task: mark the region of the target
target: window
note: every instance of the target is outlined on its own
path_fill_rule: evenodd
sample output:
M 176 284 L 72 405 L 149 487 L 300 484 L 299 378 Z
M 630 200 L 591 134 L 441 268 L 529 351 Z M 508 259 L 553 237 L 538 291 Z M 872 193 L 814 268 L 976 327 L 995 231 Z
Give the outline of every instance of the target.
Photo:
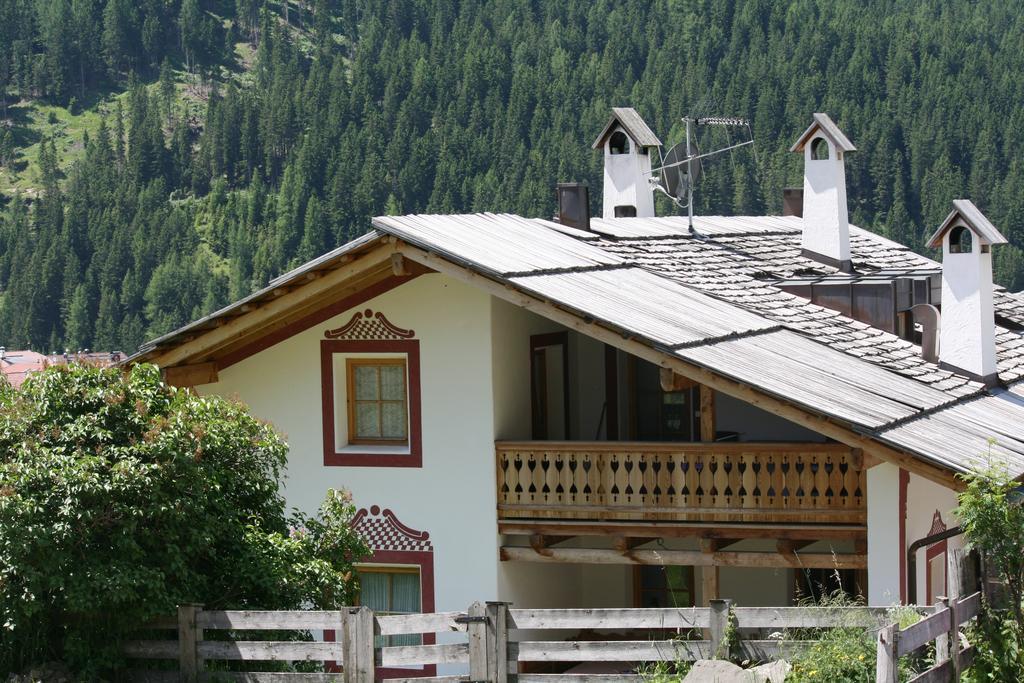
M 629 144 L 628 139 L 624 132 L 620 130 L 616 130 L 610 137 L 609 142 L 609 153 L 613 155 L 627 154 L 629 150 Z
M 949 253 L 968 253 L 972 252 L 972 234 L 970 230 L 963 226 L 956 226 L 950 231 L 949 240 Z
M 422 612 L 420 569 L 416 566 L 397 566 L 364 565 L 356 567 L 360 584 L 359 603 L 368 607 L 378 615 L 413 614 Z M 378 636 L 376 640 L 376 647 L 421 645 L 421 634 L 402 634 L 404 635 Z
M 829 144 L 824 138 L 818 137 L 811 142 L 811 158 L 814 160 L 826 160 L 830 158 Z
M 372 359 L 347 358 L 346 363 L 349 442 L 355 444 L 408 444 L 407 361 L 403 358 Z
M 616 218 L 625 217 L 636 217 L 637 213 L 636 207 L 631 205 L 614 206 L 614 215 Z
M 636 568 L 635 581 L 635 603 L 638 608 L 663 608 L 690 607 L 694 605 L 694 577 L 693 568 L 689 566 L 664 566 L 645 565 Z
M 419 340 L 321 340 L 321 377 L 324 466 L 422 467 L 422 438 Z

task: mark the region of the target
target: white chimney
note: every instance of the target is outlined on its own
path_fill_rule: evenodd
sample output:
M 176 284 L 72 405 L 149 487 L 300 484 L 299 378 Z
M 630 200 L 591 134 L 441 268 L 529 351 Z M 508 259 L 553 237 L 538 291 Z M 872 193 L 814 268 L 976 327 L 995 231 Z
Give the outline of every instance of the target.
M 939 337 L 939 364 L 991 385 L 997 380 L 991 245 L 1008 243 L 1006 239 L 969 199 L 953 200 L 953 210 L 927 243 L 927 247 L 941 247 L 943 252 L 940 332 Z
M 790 152 L 803 152 L 805 161 L 804 172 L 802 248 L 804 255 L 847 272 L 851 270 L 848 214 L 844 162 L 845 153 L 857 150 L 826 113 L 815 113 L 813 122 L 791 148 Z
M 593 144 L 594 149 L 604 149 L 604 163 L 603 218 L 630 217 L 654 217 L 654 194 L 650 183 L 651 173 L 651 150 L 661 147 L 661 142 L 633 108 L 613 108 L 609 121 Z

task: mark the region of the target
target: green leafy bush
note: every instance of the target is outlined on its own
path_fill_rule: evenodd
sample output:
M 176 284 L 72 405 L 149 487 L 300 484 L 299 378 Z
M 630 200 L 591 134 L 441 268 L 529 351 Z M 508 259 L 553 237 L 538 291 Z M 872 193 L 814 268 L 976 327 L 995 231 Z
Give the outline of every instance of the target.
M 1020 502 L 1020 482 L 1014 481 L 1004 469 L 996 468 L 964 477 L 968 485 L 960 495 L 957 513 L 970 546 L 984 554 L 986 561 L 994 567 L 1005 587 L 1006 594 L 1005 609 L 994 609 L 993 605 L 984 603 L 982 615 L 969 631 L 969 640 L 978 647 L 975 662 L 966 674 L 970 681 L 1024 681 L 1024 553 L 1024 507 Z
M 87 679 L 119 666 L 118 640 L 152 617 L 173 613 L 178 603 L 199 602 L 210 608 L 330 608 L 352 600 L 354 563 L 368 552 L 348 525 L 355 511 L 347 494 L 332 491 L 315 519 L 287 512 L 278 488 L 288 448 L 271 427 L 250 416 L 242 405 L 216 397 L 202 397 L 164 385 L 154 366 L 136 366 L 128 372 L 75 365 L 49 368 L 28 378 L 19 392 L 0 384 L 0 672 L 16 671 L 33 662 L 61 659 Z

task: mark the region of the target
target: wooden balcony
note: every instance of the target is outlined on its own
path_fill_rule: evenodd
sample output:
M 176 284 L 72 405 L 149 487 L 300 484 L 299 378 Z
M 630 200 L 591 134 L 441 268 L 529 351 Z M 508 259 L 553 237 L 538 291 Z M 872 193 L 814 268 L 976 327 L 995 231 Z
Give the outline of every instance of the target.
M 752 443 L 534 442 L 496 442 L 498 519 L 528 521 L 687 522 L 865 525 L 866 521 L 866 484 L 860 451 L 840 444 Z

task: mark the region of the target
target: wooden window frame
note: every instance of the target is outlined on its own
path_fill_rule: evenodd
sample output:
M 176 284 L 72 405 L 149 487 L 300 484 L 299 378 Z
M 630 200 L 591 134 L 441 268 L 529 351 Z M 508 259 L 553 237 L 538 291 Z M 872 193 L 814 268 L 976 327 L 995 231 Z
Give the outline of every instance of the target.
M 390 569 L 407 568 L 418 572 L 420 577 L 420 599 L 422 614 L 430 614 L 436 612 L 434 589 L 434 563 L 433 550 L 411 551 L 387 550 L 377 550 L 365 561 L 356 565 L 357 571 L 379 565 L 383 571 Z M 430 664 L 419 668 L 375 667 L 375 679 L 432 677 L 437 675 L 436 665 Z M 422 633 L 422 645 L 436 645 L 436 633 Z M 324 631 L 324 641 L 335 642 L 336 631 Z M 328 662 L 328 670 L 335 672 L 341 671 L 336 662 Z
M 409 442 L 409 420 L 408 363 L 406 357 L 389 357 L 383 358 L 361 357 L 346 357 L 346 394 L 348 429 L 348 443 L 355 445 L 378 445 L 407 446 Z M 355 398 L 355 369 L 360 366 L 370 366 L 374 367 L 391 366 L 402 366 L 404 417 L 406 424 L 406 437 L 402 439 L 363 437 L 353 436 L 356 432 L 356 404 L 361 401 Z M 380 406 L 384 403 L 398 403 L 398 400 L 386 400 L 381 397 L 380 376 L 378 372 L 378 392 L 379 398 L 374 401 L 366 400 L 362 402 L 374 402 Z M 383 422 L 383 411 L 381 408 L 378 418 L 378 422 Z M 379 431 L 383 432 L 383 424 Z
M 419 340 L 321 340 L 321 370 L 323 461 L 325 466 L 389 467 L 422 467 L 422 436 L 420 358 Z M 406 389 L 408 421 L 408 453 L 385 453 L 373 451 L 374 446 L 395 447 L 407 444 L 390 444 L 375 440 L 369 443 L 354 443 L 350 440 L 350 446 L 340 452 L 336 446 L 336 425 L 341 417 L 336 409 L 335 396 L 334 357 L 340 354 L 403 354 L 406 362 Z

